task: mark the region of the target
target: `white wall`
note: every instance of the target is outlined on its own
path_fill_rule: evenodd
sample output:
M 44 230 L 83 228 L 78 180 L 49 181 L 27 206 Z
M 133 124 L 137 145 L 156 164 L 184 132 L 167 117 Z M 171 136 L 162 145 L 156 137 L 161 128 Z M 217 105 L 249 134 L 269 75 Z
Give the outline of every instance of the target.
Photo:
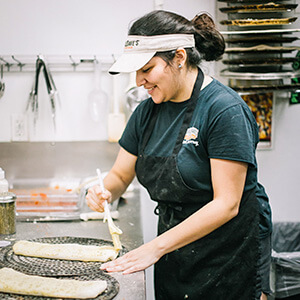
M 268 193 L 273 212 L 273 221 L 278 222 L 291 221 L 300 222 L 300 203 L 299 182 L 300 160 L 299 152 L 300 146 L 300 136 L 299 132 L 300 124 L 300 104 L 289 105 L 288 95 L 283 94 L 275 96 L 274 117 L 273 146 L 271 150 L 260 150 L 256 153 L 259 165 L 259 178 L 265 187 Z

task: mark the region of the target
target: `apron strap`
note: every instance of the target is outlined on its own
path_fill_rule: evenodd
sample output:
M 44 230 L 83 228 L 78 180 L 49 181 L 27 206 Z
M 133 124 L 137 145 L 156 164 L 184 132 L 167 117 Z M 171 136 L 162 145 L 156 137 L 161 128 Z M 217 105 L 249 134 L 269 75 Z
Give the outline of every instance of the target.
M 156 121 L 158 117 L 158 113 L 160 108 L 159 104 L 155 104 L 155 102 L 151 113 L 150 120 L 144 135 L 141 146 L 141 152 L 144 153 L 144 150 L 149 140 L 154 128 Z
M 198 68 L 198 73 L 196 81 L 194 85 L 193 91 L 186 110 L 182 126 L 178 135 L 177 140 L 175 146 L 173 150 L 173 155 L 175 155 L 179 152 L 182 145 L 182 141 L 184 140 L 184 137 L 189 126 L 193 115 L 195 106 L 203 83 L 204 78 L 204 74 L 200 68 Z

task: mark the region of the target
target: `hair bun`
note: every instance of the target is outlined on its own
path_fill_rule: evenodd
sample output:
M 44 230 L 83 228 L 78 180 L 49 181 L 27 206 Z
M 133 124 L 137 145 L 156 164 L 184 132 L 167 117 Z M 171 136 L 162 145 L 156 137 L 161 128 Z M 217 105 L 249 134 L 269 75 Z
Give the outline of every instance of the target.
M 215 24 L 213 20 L 209 15 L 205 13 L 201 13 L 201 14 L 196 15 L 191 21 L 194 26 L 198 29 L 202 30 L 207 29 L 215 29 Z

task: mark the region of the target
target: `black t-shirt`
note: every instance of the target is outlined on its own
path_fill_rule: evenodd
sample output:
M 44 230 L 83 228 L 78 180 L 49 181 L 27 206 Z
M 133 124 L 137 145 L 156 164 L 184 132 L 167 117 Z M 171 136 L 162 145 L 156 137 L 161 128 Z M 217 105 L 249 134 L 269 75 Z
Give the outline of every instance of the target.
M 255 153 L 257 144 L 259 140 L 257 123 L 250 109 L 237 93 L 214 79 L 211 83 L 202 90 L 195 106 L 192 120 L 188 129 L 177 157 L 178 168 L 184 182 L 190 187 L 202 191 L 212 191 L 210 159 L 214 158 L 245 162 L 248 163 L 248 168 L 245 186 L 245 191 L 255 189 L 260 202 L 261 216 L 261 235 L 267 235 L 271 230 L 271 212 L 267 196 L 263 188 L 257 181 L 257 165 Z M 177 139 L 178 134 L 182 124 L 185 111 L 189 100 L 178 103 L 168 101 L 161 104 L 154 130 L 145 149 L 145 154 L 156 156 L 167 156 L 171 155 Z M 154 106 L 153 100 L 149 98 L 141 103 L 133 113 L 119 142 L 122 147 L 132 154 L 138 155 L 140 150 L 142 140 Z

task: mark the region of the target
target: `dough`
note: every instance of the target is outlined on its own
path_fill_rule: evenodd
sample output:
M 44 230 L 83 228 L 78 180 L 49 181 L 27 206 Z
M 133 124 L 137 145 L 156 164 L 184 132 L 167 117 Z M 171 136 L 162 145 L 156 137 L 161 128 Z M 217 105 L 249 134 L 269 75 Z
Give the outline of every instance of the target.
M 31 295 L 48 297 L 71 298 L 79 299 L 94 298 L 101 294 L 106 289 L 107 285 L 106 281 L 102 280 L 87 281 L 83 281 L 71 279 L 61 279 L 37 276 L 27 275 L 9 268 L 2 268 L 0 271 L 0 292 L 11 293 L 26 295 Z
M 57 259 L 72 260 L 85 261 L 97 261 L 104 262 L 115 259 L 119 253 L 111 246 L 99 246 L 91 245 L 69 244 L 56 244 L 33 242 L 22 240 L 16 242 L 13 246 L 13 250 L 15 254 L 20 255 L 26 256 L 46 258 Z

